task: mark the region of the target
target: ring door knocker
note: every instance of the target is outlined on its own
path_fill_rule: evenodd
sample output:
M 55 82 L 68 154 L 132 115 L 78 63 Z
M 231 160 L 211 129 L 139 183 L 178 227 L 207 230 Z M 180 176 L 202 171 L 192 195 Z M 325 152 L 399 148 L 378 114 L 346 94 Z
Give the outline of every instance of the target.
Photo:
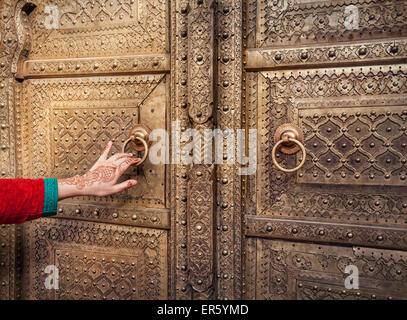
M 289 173 L 294 172 L 298 170 L 304 165 L 306 158 L 306 151 L 303 143 L 304 141 L 304 137 L 302 131 L 299 127 L 294 124 L 287 123 L 280 126 L 276 131 L 274 138 L 274 142 L 275 144 L 272 150 L 272 160 L 276 168 L 284 172 Z M 280 148 L 280 152 L 286 154 L 293 154 L 301 150 L 302 154 L 302 159 L 300 163 L 297 167 L 290 169 L 284 168 L 277 162 L 276 157 L 276 151 Z
M 130 130 L 129 137 L 124 143 L 122 149 L 122 153 L 124 153 L 126 148 L 129 143 L 131 148 L 131 149 L 137 152 L 144 152 L 143 156 L 140 162 L 136 163 L 135 166 L 141 165 L 147 158 L 149 150 L 149 146 L 151 145 L 151 141 L 149 141 L 149 138 L 151 131 L 147 126 L 141 124 L 137 124 Z

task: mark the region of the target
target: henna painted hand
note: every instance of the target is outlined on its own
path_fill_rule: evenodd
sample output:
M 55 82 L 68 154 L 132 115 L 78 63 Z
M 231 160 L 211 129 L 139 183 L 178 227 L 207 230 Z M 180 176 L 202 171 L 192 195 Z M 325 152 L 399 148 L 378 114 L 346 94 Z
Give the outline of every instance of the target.
M 132 165 L 137 163 L 141 160 L 138 158 L 134 158 L 132 154 L 128 153 L 118 153 L 108 159 L 109 153 L 113 143 L 110 141 L 100 157 L 90 170 L 84 176 L 76 176 L 65 179 L 58 179 L 58 188 L 59 200 L 69 197 L 81 195 L 105 196 L 114 194 L 129 188 L 137 184 L 137 181 L 133 179 L 128 180 L 119 184 L 116 184 L 121 175 Z

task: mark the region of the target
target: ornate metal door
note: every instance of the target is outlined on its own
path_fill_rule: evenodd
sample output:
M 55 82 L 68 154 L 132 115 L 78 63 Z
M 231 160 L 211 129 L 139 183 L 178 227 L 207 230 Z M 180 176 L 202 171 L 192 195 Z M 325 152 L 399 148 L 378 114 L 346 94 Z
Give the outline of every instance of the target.
M 245 103 L 247 128 L 258 128 L 258 168 L 256 177 L 249 177 L 246 190 L 245 266 L 244 297 L 254 299 L 342 299 L 407 298 L 407 235 L 406 231 L 407 197 L 407 144 L 406 67 L 407 1 L 349 1 L 283 0 L 278 1 L 247 1 L 244 8 L 246 44 Z M 306 154 L 305 166 L 293 173 L 282 172 L 273 165 L 272 150 L 276 142 L 273 137 L 279 126 L 287 123 L 297 125 L 303 131 Z M 288 154 L 277 147 L 276 162 L 283 168 L 294 168 L 303 158 L 302 153 Z M 347 290 L 344 284 L 346 265 L 354 265 L 359 271 L 359 289 Z
M 102 0 L 5 0 L 0 3 L 0 177 L 67 177 L 86 171 L 99 155 L 108 140 L 114 139 L 114 152 L 119 151 L 135 123 L 168 130 L 172 137 L 192 128 L 200 132 L 209 129 L 257 129 L 257 170 L 254 175 L 240 176 L 238 165 L 229 163 L 226 148 L 222 164 L 187 164 L 155 165 L 148 162 L 125 173 L 139 180 L 139 185 L 127 192 L 107 198 L 83 197 L 61 201 L 56 217 L 42 219 L 19 226 L 0 227 L 0 297 L 8 299 L 164 299 L 234 298 L 261 299 L 316 299 L 405 298 L 407 294 L 406 218 L 407 210 L 407 144 L 406 69 L 407 1 L 373 0 L 277 0 L 273 1 L 149 0 L 106 1 Z M 304 145 L 306 157 L 291 152 L 281 125 L 297 128 L 295 137 Z M 345 267 L 353 264 L 359 271 L 359 289 L 345 289 Z M 59 270 L 59 290 L 45 288 L 45 267 L 55 265 Z M 278 170 L 299 165 L 305 160 L 304 166 L 292 174 Z M 181 141 L 178 147 L 183 148 L 189 141 Z

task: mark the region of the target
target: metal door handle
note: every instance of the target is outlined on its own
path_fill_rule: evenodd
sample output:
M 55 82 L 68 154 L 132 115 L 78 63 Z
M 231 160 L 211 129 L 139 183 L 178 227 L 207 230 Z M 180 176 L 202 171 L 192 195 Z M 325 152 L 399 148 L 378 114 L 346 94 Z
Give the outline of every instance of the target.
M 144 151 L 144 154 L 142 158 L 139 162 L 134 165 L 136 166 L 141 165 L 147 158 L 149 150 L 149 143 L 150 145 L 149 137 L 151 130 L 146 126 L 139 124 L 131 128 L 129 137 L 124 143 L 122 149 L 122 153 L 124 153 L 126 148 L 129 143 L 131 143 L 130 146 L 135 152 Z
M 293 124 L 284 124 L 277 129 L 275 134 L 274 139 L 275 144 L 272 150 L 272 160 L 277 169 L 284 172 L 289 173 L 294 172 L 298 170 L 305 164 L 306 156 L 306 152 L 305 148 L 303 144 L 303 134 L 300 128 Z M 302 153 L 302 160 L 298 166 L 294 168 L 290 169 L 284 168 L 277 162 L 276 157 L 276 152 L 279 147 L 281 152 L 287 154 L 294 154 L 300 149 Z

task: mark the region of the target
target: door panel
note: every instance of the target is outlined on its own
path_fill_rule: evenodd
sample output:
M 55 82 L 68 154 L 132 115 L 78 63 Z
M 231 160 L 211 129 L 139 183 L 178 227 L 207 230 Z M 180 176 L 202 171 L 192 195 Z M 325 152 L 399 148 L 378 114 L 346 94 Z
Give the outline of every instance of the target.
M 259 299 L 343 299 L 407 297 L 405 269 L 407 244 L 406 221 L 407 205 L 407 98 L 405 54 L 405 21 L 407 2 L 403 1 L 276 1 L 248 1 L 245 10 L 247 35 L 246 66 L 246 103 L 248 127 L 258 129 L 258 169 L 255 177 L 248 177 L 246 197 L 246 275 L 247 297 Z M 272 162 L 271 151 L 275 145 L 274 136 L 277 128 L 286 123 L 293 123 L 300 127 L 304 135 L 304 145 L 307 153 L 305 165 L 293 174 L 279 171 Z M 338 267 L 338 261 L 346 256 L 347 264 L 354 264 L 360 269 L 361 290 L 344 291 L 344 267 Z M 302 161 L 301 153 L 287 155 L 278 150 L 276 154 L 277 161 L 282 167 L 293 168 Z M 383 272 L 379 275 L 366 271 L 368 262 Z M 392 264 L 400 264 L 397 274 L 391 274 Z M 328 259 L 325 266 L 319 259 Z M 308 242 L 316 242 L 322 245 L 313 245 Z M 295 255 L 301 255 L 299 263 Z M 276 256 L 282 254 L 277 263 Z
M 27 232 L 26 254 L 24 258 L 27 263 L 24 276 L 26 277 L 23 283 L 23 298 L 28 299 L 154 299 L 167 299 L 168 264 L 167 259 L 167 231 L 125 226 L 58 219 L 42 219 L 31 224 Z M 44 271 L 48 265 L 56 265 L 59 270 L 59 290 L 49 290 L 45 288 L 44 283 L 48 275 Z
M 406 258 L 406 252 L 394 250 L 379 250 L 362 247 L 342 247 L 327 245 L 321 245 L 264 239 L 257 239 L 251 238 L 248 242 L 247 266 L 249 273 L 247 292 L 248 298 L 257 299 L 303 299 L 307 300 L 332 299 L 338 300 L 347 299 L 399 299 L 404 297 L 407 289 L 406 273 L 407 269 Z M 344 283 L 346 276 L 344 276 L 345 267 L 350 264 L 359 268 L 359 289 L 346 290 Z
M 133 124 L 142 123 L 152 128 L 170 129 L 170 120 L 180 122 L 173 135 L 192 129 L 257 129 L 257 173 L 250 176 L 239 176 L 239 166 L 229 163 L 225 153 L 220 165 L 153 165 L 147 161 L 140 167 L 128 170 L 123 179 L 131 177 L 139 180 L 139 185 L 129 191 L 107 198 L 78 197 L 60 202 L 57 217 L 45 218 L 19 226 L 0 229 L 0 264 L 0 297 L 40 299 L 200 299 L 204 298 L 297 299 L 357 299 L 406 298 L 407 200 L 407 89 L 406 85 L 407 29 L 407 1 L 351 0 L 289 0 L 267 1 L 248 0 L 202 1 L 128 0 L 124 1 L 4 0 L 0 6 L 0 141 L 1 177 L 66 177 L 85 172 L 95 161 L 108 140 L 114 139 L 113 152 L 119 152 Z M 284 173 L 276 169 L 271 159 L 275 130 L 288 121 L 299 126 L 305 135 L 306 165 L 294 173 Z M 344 290 L 344 269 L 347 264 L 357 265 L 360 275 L 360 290 Z M 60 267 L 60 290 L 46 290 L 44 269 L 48 264 Z M 300 156 L 277 153 L 278 162 L 284 167 L 293 167 L 301 161 Z M 180 148 L 185 147 L 190 141 L 181 141 Z

